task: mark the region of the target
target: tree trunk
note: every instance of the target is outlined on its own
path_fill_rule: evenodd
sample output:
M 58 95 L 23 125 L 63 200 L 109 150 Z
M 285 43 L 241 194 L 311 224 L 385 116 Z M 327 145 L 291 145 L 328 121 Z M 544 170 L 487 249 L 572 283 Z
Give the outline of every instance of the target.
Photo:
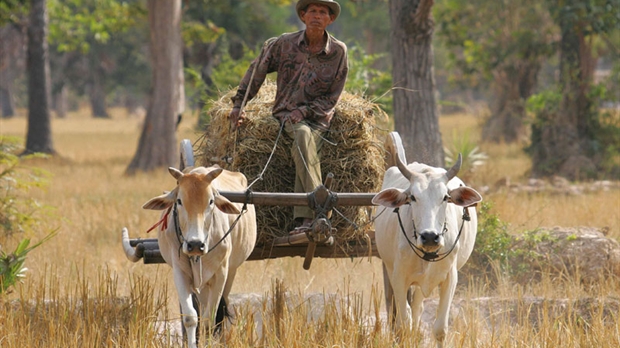
M 68 88 L 65 84 L 61 84 L 63 85 L 59 87 L 57 92 L 52 95 L 53 99 L 54 109 L 57 118 L 66 118 L 68 109 L 67 103 L 68 105 Z
M 22 26 L 12 24 L 8 24 L 0 28 L 0 104 L 1 112 L 0 117 L 5 118 L 12 118 L 15 114 L 15 110 L 14 93 L 15 89 L 14 84 L 15 79 L 24 72 L 25 51 L 25 33 Z
M 438 110 L 436 100 L 436 90 L 433 67 L 433 59 L 432 40 L 434 25 L 431 15 L 431 10 L 434 0 L 390 0 L 393 77 L 394 88 L 393 98 L 395 129 L 402 137 L 408 162 L 416 161 L 435 166 L 444 166 L 444 153 L 438 121 Z
M 523 59 L 502 69 L 498 69 L 494 76 L 493 90 L 494 94 L 493 103 L 491 107 L 491 116 L 486 122 L 482 131 L 482 136 L 483 140 L 499 143 L 503 141 L 507 143 L 517 142 L 525 139 L 527 131 L 525 119 L 526 115 L 525 103 L 532 94 L 536 85 L 538 71 L 540 70 L 540 63 L 536 60 L 529 60 L 523 57 Z
M 533 163 L 533 174 L 537 176 L 559 175 L 574 180 L 595 176 L 597 170 L 596 165 L 598 159 L 595 151 L 591 149 L 594 137 L 591 122 L 595 122 L 596 113 L 593 109 L 593 104 L 587 94 L 592 81 L 592 66 L 591 46 L 584 40 L 583 29 L 569 20 L 561 22 L 562 35 L 560 43 L 560 86 L 562 93 L 562 100 L 557 111 L 549 113 L 533 126 L 533 133 L 531 150 Z
M 105 73 L 101 67 L 95 67 L 92 72 L 92 79 L 89 88 L 89 98 L 91 106 L 92 115 L 96 118 L 110 118 L 107 112 L 106 99 L 106 95 L 104 85 Z M 100 63 L 94 62 L 94 65 L 98 65 Z
M 2 112 L 0 116 L 3 118 L 12 118 L 15 114 L 14 109 L 14 103 L 12 99 L 12 95 L 9 90 L 10 89 L 0 88 L 0 104 Z
M 26 146 L 23 154 L 28 154 L 36 152 L 51 154 L 56 153 L 53 147 L 49 106 L 50 98 L 50 75 L 47 38 L 47 29 L 48 21 L 46 4 L 46 0 L 32 0 L 30 12 L 30 24 L 28 28 L 28 42 L 27 46 L 28 54 L 27 62 L 28 78 L 28 106 L 29 110 L 28 117 L 28 124 Z
M 182 49 L 182 43 L 180 27 L 181 19 L 181 0 L 168 1 L 148 0 L 148 5 L 150 32 L 150 40 L 153 62 L 153 87 L 147 112 L 137 151 L 126 171 L 127 174 L 133 174 L 137 171 L 148 171 L 165 166 L 179 166 L 179 156 L 177 152 L 177 142 L 175 132 L 175 124 L 184 104 Z

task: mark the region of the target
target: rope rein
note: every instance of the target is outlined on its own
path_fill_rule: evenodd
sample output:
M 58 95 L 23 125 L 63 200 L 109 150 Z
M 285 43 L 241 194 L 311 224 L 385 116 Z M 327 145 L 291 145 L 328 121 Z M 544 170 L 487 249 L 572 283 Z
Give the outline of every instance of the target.
M 266 46 L 270 40 L 266 40 L 261 48 L 261 52 L 254 66 L 245 92 L 244 97 L 240 106 L 239 117 L 241 117 L 247 101 L 250 89 L 251 89 L 255 74 L 259 64 L 262 59 L 264 52 Z M 234 126 L 235 128 L 231 130 L 232 126 L 233 127 L 232 122 L 229 126 L 229 130 L 233 135 L 233 149 L 232 154 L 236 153 L 236 149 L 238 132 L 238 127 Z M 226 156 L 227 158 L 230 156 Z M 230 142 L 229 145 L 230 147 Z
M 408 237 L 403 225 L 399 212 L 398 206 L 393 212 L 397 214 L 399 223 L 401 230 L 413 252 L 420 258 L 426 261 L 431 262 L 437 262 L 441 261 L 450 255 L 456 246 L 460 238 L 464 225 L 465 221 L 470 221 L 470 216 L 468 210 L 468 206 L 463 208 L 462 222 L 457 236 L 455 241 L 451 248 L 447 252 L 439 254 L 436 252 L 427 252 L 416 246 Z M 443 236 L 447 231 L 447 226 L 445 221 L 444 224 L 444 228 L 441 234 Z M 417 239 L 417 233 L 414 222 L 414 238 Z M 418 251 L 422 253 L 422 255 L 418 254 Z
M 284 128 L 284 123 L 281 123 L 279 131 L 273 147 L 268 159 L 259 175 L 252 181 L 250 185 L 248 185 L 247 190 L 249 190 L 257 181 L 262 180 L 263 180 L 263 176 L 267 169 L 274 155 L 281 136 L 282 132 Z

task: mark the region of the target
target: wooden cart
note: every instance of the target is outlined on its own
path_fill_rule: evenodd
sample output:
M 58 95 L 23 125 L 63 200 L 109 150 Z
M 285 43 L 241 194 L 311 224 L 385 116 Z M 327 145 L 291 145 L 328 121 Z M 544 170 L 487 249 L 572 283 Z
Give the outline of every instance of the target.
M 347 242 L 346 248 L 335 243 L 333 236 L 338 231 L 333 231 L 330 222 L 331 210 L 339 206 L 372 206 L 371 200 L 377 193 L 338 193 L 329 190 L 334 179 L 331 173 L 325 178 L 325 183 L 316 187 L 314 191 L 309 193 L 234 192 L 223 191 L 219 192 L 232 202 L 253 204 L 257 206 L 308 206 L 315 211 L 315 218 L 312 229 L 305 233 L 275 238 L 271 245 L 257 245 L 247 260 L 261 260 L 274 258 L 299 256 L 305 258 L 303 265 L 304 269 L 309 270 L 313 257 L 332 258 L 345 258 L 371 256 L 379 256 L 376 247 L 374 237 L 374 231 L 369 232 L 365 242 L 359 240 Z M 142 258 L 145 264 L 164 263 L 156 237 L 152 239 L 130 239 L 130 245 L 135 248 L 137 256 Z M 386 168 L 395 165 L 395 156 L 400 156 L 402 161 L 406 163 L 404 150 L 400 136 L 395 131 L 388 135 L 385 145 L 387 151 L 386 162 Z M 190 141 L 186 139 L 181 142 L 180 153 L 181 169 L 194 165 L 193 149 Z

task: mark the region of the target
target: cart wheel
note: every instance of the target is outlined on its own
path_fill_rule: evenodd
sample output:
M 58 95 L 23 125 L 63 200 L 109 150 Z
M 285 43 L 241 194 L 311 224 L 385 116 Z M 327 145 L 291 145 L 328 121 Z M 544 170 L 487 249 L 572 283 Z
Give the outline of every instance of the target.
M 195 164 L 193 153 L 193 148 L 191 143 L 189 139 L 183 139 L 180 144 L 180 169 L 182 172 L 185 168 L 194 166 Z

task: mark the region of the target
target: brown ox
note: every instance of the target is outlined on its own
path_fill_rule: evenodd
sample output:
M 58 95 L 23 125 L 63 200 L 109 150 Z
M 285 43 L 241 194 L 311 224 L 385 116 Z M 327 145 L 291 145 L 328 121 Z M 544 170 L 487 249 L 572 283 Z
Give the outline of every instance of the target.
M 174 280 L 180 302 L 183 322 L 187 335 L 188 347 L 196 347 L 196 332 L 198 321 L 198 314 L 192 303 L 192 294 L 196 295 L 203 321 L 210 327 L 215 318 L 215 325 L 219 325 L 227 314 L 226 305 L 237 269 L 249 256 L 255 245 L 257 229 L 254 206 L 248 205 L 243 209 L 241 204 L 234 204 L 218 193 L 221 191 L 244 191 L 248 185 L 244 174 L 228 171 L 215 166 L 207 168 L 203 167 L 189 168 L 182 172 L 174 168 L 169 168 L 169 172 L 177 181 L 177 187 L 170 192 L 154 198 L 144 204 L 143 209 L 163 210 L 162 227 L 159 231 L 158 239 L 160 251 L 166 263 L 172 267 Z M 134 262 L 138 260 L 133 249 L 129 244 L 127 230 L 123 228 L 123 244 L 127 257 Z

